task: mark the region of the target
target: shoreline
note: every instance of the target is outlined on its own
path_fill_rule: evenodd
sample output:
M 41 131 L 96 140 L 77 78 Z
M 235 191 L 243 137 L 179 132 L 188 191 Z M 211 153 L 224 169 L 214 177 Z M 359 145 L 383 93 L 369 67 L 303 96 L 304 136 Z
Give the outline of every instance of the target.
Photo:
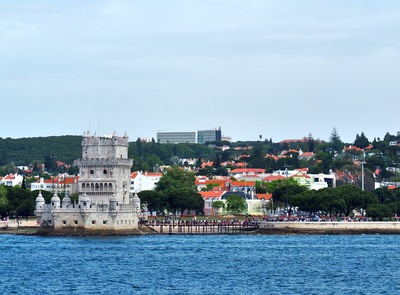
M 236 234 L 241 235 L 252 235 L 256 234 L 267 235 L 288 235 L 292 234 L 305 235 L 347 235 L 370 234 L 400 234 L 400 222 L 394 222 L 390 221 L 384 222 L 288 222 L 269 222 L 263 221 L 256 227 L 249 228 L 233 227 L 224 227 L 212 225 L 195 225 L 191 226 L 179 225 L 171 226 L 167 225 L 163 226 L 141 226 L 137 229 L 127 230 L 122 231 L 118 230 L 106 230 L 102 231 L 79 228 L 65 228 L 56 230 L 48 229 L 43 229 L 35 224 L 18 225 L 17 223 L 4 226 L 0 228 L 0 234 L 26 235 L 45 236 L 125 236 L 148 235 L 228 235 Z
M 262 222 L 260 225 L 260 233 L 265 234 L 334 234 L 332 235 L 342 234 L 400 234 L 400 222 L 391 221 L 381 222 L 378 221 L 374 222 L 360 221 L 362 222 L 350 222 L 342 221 L 340 222 Z

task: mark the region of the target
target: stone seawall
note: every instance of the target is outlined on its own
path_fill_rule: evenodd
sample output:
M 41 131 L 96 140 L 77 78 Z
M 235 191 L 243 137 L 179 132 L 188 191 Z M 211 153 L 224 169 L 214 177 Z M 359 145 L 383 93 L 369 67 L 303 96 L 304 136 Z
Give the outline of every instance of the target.
M 264 234 L 400 234 L 400 222 L 349 222 L 343 221 L 345 222 L 261 222 L 260 225 L 259 233 Z

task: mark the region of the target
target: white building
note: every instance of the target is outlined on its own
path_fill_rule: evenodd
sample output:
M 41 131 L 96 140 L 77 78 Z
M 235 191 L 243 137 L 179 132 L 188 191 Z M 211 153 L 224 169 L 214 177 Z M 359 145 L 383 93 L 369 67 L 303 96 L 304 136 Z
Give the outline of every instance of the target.
M 157 182 L 158 182 L 162 175 L 162 173 L 152 173 L 144 172 L 146 173 L 139 172 L 135 172 L 131 174 L 130 191 L 133 193 L 138 193 L 145 190 L 154 190 L 156 186 Z
M 17 185 L 21 186 L 23 181 L 23 176 L 18 174 L 9 174 L 1 178 L 0 183 L 0 185 L 10 186 L 13 187 Z
M 69 195 L 78 193 L 78 182 L 79 176 L 64 174 L 60 174 L 50 179 L 39 178 L 36 182 L 31 183 L 30 186 L 31 191 L 39 190 L 43 191 L 43 190 L 51 192 L 58 194 L 69 194 Z
M 35 213 L 41 226 L 41 232 L 51 231 L 63 234 L 101 234 L 132 233 L 138 229 L 138 222 L 141 215 L 140 201 L 137 195 L 133 196 L 130 192 L 130 182 L 131 176 L 130 169 L 134 161 L 128 158 L 128 136 L 118 137 L 115 133 L 111 136 L 98 136 L 84 133 L 82 139 L 82 158 L 74 163 L 79 169 L 78 191 L 79 199 L 77 204 L 72 204 L 68 194 L 61 201 L 57 194 L 53 195 L 50 204 L 46 204 L 40 192 L 36 200 L 36 208 Z

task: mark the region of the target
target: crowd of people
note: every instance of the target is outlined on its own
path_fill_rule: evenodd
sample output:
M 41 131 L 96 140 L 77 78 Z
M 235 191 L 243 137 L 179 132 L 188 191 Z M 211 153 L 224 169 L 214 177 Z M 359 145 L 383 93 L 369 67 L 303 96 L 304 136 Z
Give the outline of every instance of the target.
M 242 220 L 236 219 L 199 219 L 195 218 L 189 219 L 178 219 L 166 218 L 162 220 L 155 219 L 145 220 L 141 220 L 140 223 L 141 224 L 149 226 L 170 225 L 175 226 L 191 226 L 195 225 L 212 226 L 259 226 L 260 220 L 256 218 Z

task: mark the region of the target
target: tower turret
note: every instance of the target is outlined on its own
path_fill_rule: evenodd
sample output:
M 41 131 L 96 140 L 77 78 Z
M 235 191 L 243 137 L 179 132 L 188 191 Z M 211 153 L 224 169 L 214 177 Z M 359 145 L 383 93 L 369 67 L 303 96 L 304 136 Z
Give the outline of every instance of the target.
M 62 204 L 63 208 L 68 208 L 71 203 L 71 199 L 68 194 L 62 199 Z
M 50 202 L 53 207 L 53 209 L 59 209 L 60 207 L 60 199 L 56 193 L 54 193 L 53 197 L 52 197 Z
M 115 193 L 111 196 L 113 197 L 110 197 L 109 202 L 110 210 L 118 210 L 119 205 L 118 203 L 118 199 Z
M 136 192 L 135 195 L 134 195 L 132 203 L 135 211 L 138 212 L 140 212 L 140 200 Z
M 41 190 L 40 190 L 38 195 L 35 201 L 36 202 L 36 206 L 35 207 L 36 211 L 41 211 L 43 208 L 44 203 L 45 205 L 45 201 L 41 193 Z
M 85 192 L 84 194 L 80 199 L 80 204 L 79 202 L 81 209 L 86 209 L 90 208 L 91 202 L 91 201 L 87 194 Z

